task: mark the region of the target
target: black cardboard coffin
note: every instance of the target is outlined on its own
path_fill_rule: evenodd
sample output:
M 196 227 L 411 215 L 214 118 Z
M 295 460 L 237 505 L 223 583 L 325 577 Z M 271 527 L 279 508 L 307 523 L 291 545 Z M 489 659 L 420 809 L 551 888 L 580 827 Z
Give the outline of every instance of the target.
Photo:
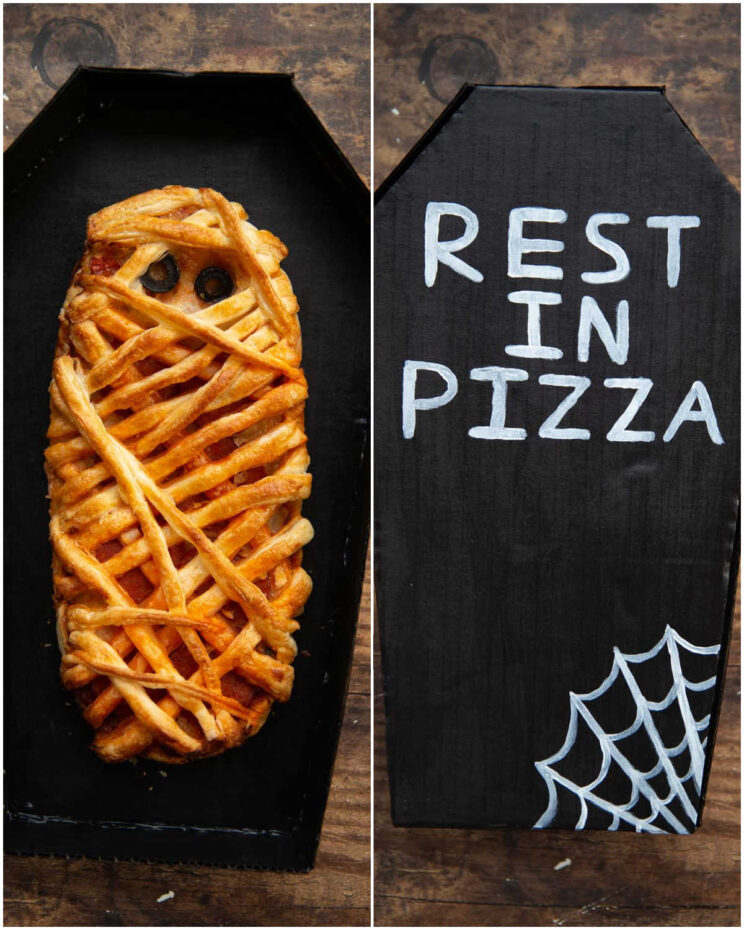
M 361 588 L 368 532 L 369 256 L 369 193 L 286 75 L 193 74 L 80 69 L 6 153 L 5 280 L 5 684 L 6 847 L 9 851 L 155 859 L 288 869 L 310 869 L 317 846 L 342 716 Z M 48 420 L 48 389 L 60 307 L 74 266 L 82 253 L 87 215 L 132 194 L 171 183 L 212 187 L 244 205 L 253 222 L 283 238 L 290 251 L 284 263 L 300 303 L 305 370 L 311 392 L 305 415 L 314 491 L 303 509 L 316 531 L 303 556 L 315 587 L 301 619 L 294 691 L 290 703 L 274 709 L 262 731 L 243 746 L 215 758 L 166 768 L 150 761 L 108 767 L 87 748 L 92 734 L 58 680 L 59 655 L 54 632 L 43 454 Z
M 659 89 L 574 89 L 467 86 L 379 190 L 375 214 L 375 460 L 376 594 L 379 607 L 393 820 L 397 825 L 464 826 L 515 825 L 687 833 L 699 825 L 723 683 L 738 560 L 739 416 L 739 199 Z

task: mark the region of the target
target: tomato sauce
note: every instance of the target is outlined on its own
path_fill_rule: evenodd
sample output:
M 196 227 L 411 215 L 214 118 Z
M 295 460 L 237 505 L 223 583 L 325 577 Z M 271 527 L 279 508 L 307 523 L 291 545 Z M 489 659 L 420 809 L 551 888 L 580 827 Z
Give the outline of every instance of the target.
M 90 269 L 93 274 L 109 277 L 116 273 L 122 265 L 122 262 L 110 255 L 104 254 L 91 258 L 90 264 Z

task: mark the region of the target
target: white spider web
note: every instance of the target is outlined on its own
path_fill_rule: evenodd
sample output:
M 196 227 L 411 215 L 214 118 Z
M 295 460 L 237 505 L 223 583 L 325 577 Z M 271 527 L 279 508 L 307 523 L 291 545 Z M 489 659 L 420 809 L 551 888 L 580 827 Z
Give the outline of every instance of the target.
M 548 787 L 549 805 L 534 827 L 539 828 L 551 827 L 558 812 L 560 787 L 568 792 L 574 807 L 578 799 L 579 815 L 574 829 L 584 829 L 591 814 L 601 813 L 610 830 L 625 829 L 653 833 L 688 833 L 697 825 L 698 805 L 703 779 L 710 712 L 696 718 L 689 700 L 715 687 L 720 646 L 701 647 L 690 644 L 668 625 L 661 640 L 648 652 L 630 655 L 624 654 L 615 646 L 612 671 L 596 690 L 583 694 L 570 693 L 570 720 L 566 737 L 561 749 L 552 756 L 534 764 Z M 577 741 L 580 729 L 586 727 L 583 738 L 597 741 L 601 755 L 599 773 L 590 782 L 579 784 L 556 768 L 568 758 Z M 607 732 L 589 706 L 609 693 L 614 685 L 613 694 L 626 685 L 630 698 L 625 697 L 629 707 L 635 707 L 635 717 L 630 725 L 615 732 Z M 663 669 L 673 682 L 661 700 L 653 701 L 646 697 L 638 678 L 648 668 L 646 691 L 659 673 L 651 660 L 665 661 L 664 648 L 668 654 L 668 666 Z M 639 770 L 632 762 L 622 741 L 649 740 L 657 758 L 656 764 L 646 771 Z M 630 794 L 621 791 L 623 800 L 609 799 L 605 781 L 612 768 Z M 696 664 L 698 675 L 701 665 L 713 675 L 702 680 L 688 680 L 683 670 L 683 662 Z M 679 726 L 682 740 L 671 746 L 666 745 L 659 728 L 669 733 L 670 727 Z

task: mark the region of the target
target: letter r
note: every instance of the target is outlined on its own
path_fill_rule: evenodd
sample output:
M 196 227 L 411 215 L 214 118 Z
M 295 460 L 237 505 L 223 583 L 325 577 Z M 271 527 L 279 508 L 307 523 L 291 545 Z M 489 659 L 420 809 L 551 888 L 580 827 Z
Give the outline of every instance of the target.
M 425 282 L 427 287 L 432 287 L 436 280 L 439 263 L 446 265 L 459 274 L 474 282 L 479 283 L 483 281 L 483 274 L 453 254 L 465 248 L 473 242 L 478 235 L 479 223 L 476 214 L 468 208 L 460 204 L 447 202 L 429 202 L 426 209 L 424 242 L 425 262 Z M 439 241 L 439 230 L 440 220 L 443 215 L 459 216 L 465 222 L 465 229 L 458 239 Z

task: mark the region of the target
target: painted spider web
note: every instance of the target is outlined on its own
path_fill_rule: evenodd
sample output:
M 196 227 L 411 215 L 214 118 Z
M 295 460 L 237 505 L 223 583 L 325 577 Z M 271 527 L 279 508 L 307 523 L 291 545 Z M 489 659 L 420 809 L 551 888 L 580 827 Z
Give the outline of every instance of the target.
M 612 671 L 596 690 L 583 694 L 570 693 L 570 720 L 565 741 L 558 753 L 534 764 L 548 787 L 549 805 L 534 827 L 551 827 L 561 806 L 564 820 L 576 812 L 575 829 L 601 825 L 610 830 L 633 829 L 637 832 L 687 834 L 696 827 L 703 779 L 713 690 L 716 680 L 720 646 L 703 647 L 692 645 L 668 625 L 661 640 L 648 652 L 629 655 L 615 647 Z M 655 757 L 656 762 L 648 769 L 648 760 Z

